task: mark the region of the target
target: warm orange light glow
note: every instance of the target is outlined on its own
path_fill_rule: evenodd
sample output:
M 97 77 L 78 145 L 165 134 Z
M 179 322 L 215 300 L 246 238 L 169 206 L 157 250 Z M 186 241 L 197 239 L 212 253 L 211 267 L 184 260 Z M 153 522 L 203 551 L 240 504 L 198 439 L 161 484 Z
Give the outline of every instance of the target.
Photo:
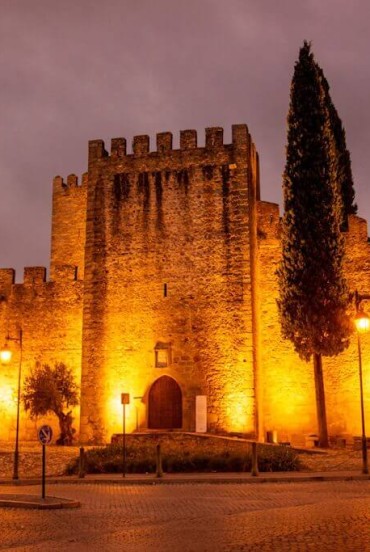
M 107 435 L 109 440 L 112 434 L 117 433 L 122 433 L 123 419 L 123 406 L 121 403 L 121 393 L 113 392 L 108 396 L 105 404 L 106 408 L 105 413 L 107 421 Z M 125 410 L 126 432 L 131 433 L 135 428 L 135 409 L 128 404 L 125 405 Z
M 10 361 L 12 357 L 12 351 L 5 345 L 0 352 L 0 359 L 2 363 L 6 363 Z
M 2 403 L 1 408 L 6 410 L 14 407 L 14 403 L 15 399 L 14 395 L 14 391 L 12 387 L 8 385 L 3 385 L 1 386 L 0 387 L 0 402 Z
M 114 419 L 120 427 L 121 423 L 122 415 L 122 410 L 121 399 L 120 394 L 117 393 L 116 395 L 112 395 L 108 400 L 107 403 L 107 407 L 108 415 L 112 418 L 112 422 Z
M 243 433 L 251 430 L 253 426 L 253 420 L 251 416 L 249 405 L 244 392 L 235 392 L 234 393 L 230 393 L 225 397 L 226 415 L 227 431 L 239 433 Z
M 365 312 L 361 311 L 359 312 L 358 312 L 355 318 L 355 322 L 356 328 L 359 333 L 365 333 L 369 331 L 370 329 L 370 318 Z

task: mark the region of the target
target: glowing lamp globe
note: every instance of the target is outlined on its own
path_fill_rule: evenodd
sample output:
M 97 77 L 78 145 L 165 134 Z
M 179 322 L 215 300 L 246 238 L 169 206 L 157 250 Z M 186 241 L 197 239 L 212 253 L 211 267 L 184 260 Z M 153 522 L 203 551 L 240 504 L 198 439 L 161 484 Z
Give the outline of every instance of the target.
M 12 351 L 5 345 L 0 351 L 0 359 L 2 363 L 6 363 L 10 361 L 12 357 Z
M 358 312 L 355 318 L 355 322 L 356 328 L 359 333 L 365 333 L 369 331 L 370 329 L 370 320 L 369 316 L 365 313 L 360 311 L 361 312 Z

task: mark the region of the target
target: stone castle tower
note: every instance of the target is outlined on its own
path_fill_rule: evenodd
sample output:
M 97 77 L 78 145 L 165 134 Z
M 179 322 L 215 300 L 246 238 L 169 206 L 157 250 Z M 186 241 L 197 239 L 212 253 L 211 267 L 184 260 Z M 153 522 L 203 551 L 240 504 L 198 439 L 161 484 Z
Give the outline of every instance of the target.
M 50 276 L 47 281 L 45 268 L 25 268 L 24 283 L 15 285 L 13 269 L 0 269 L 0 332 L 3 338 L 23 328 L 23 374 L 27 373 L 37 360 L 43 363 L 64 362 L 74 369 L 81 386 L 81 405 L 75 412 L 81 442 L 105 442 L 122 429 L 121 393 L 129 393 L 128 431 L 171 430 L 241 433 L 263 439 L 267 431 L 277 430 L 280 440 L 299 442 L 305 433 L 316 431 L 313 368 L 297 358 L 290 343 L 281 340 L 276 304 L 277 284 L 275 273 L 280 254 L 278 206 L 260 201 L 258 156 L 245 124 L 232 126 L 232 144 L 224 144 L 222 128 L 206 128 L 205 147 L 198 147 L 195 130 L 180 131 L 180 149 L 173 149 L 171 132 L 158 134 L 155 152 L 150 150 L 148 136 L 135 136 L 131 153 L 127 153 L 125 138 L 112 139 L 110 154 L 100 139 L 89 142 L 88 171 L 79 183 L 75 175 L 54 178 Z M 359 434 L 356 352 L 354 346 L 338 358 L 324 361 L 329 430 L 333 435 Z M 370 249 L 365 221 L 352 216 L 346 236 L 349 285 L 370 292 Z M 11 439 L 14 431 L 14 416 L 9 399 L 15 386 L 14 366 L 0 372 L 0 407 L 2 400 L 0 439 Z M 35 423 L 23 416 L 21 427 L 24 438 L 34 438 Z M 364 371 L 370 372 L 370 343 L 364 344 Z M 370 374 L 364 389 L 369 398 Z

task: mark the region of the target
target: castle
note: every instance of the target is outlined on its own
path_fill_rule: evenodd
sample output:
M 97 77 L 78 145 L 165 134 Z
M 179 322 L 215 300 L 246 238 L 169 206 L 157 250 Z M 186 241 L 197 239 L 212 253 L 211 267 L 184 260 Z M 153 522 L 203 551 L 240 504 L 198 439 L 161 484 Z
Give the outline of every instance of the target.
M 205 129 L 205 147 L 198 147 L 195 130 L 180 131 L 180 149 L 173 149 L 171 132 L 157 134 L 155 151 L 150 150 L 148 135 L 133 138 L 132 153 L 127 153 L 125 138 L 113 138 L 109 154 L 102 140 L 89 141 L 88 170 L 79 183 L 76 176 L 54 177 L 50 274 L 42 267 L 25 268 L 23 283 L 16 283 L 13 269 L 0 269 L 0 340 L 22 331 L 22 379 L 37 362 L 54 364 L 61 361 L 74 370 L 81 389 L 80 406 L 73 410 L 80 443 L 108 443 L 114 433 L 122 432 L 121 393 L 129 393 L 126 431 L 171 430 L 243 434 L 264 440 L 268 432 L 277 432 L 279 440 L 302 444 L 305 434 L 317 432 L 313 367 L 299 359 L 290 342 L 281 339 L 276 300 L 278 294 L 276 272 L 280 254 L 278 206 L 260 200 L 258 155 L 245 124 L 232 126 L 232 144 L 224 144 L 222 127 Z M 323 359 L 329 435 L 360 435 L 358 360 L 354 338 L 349 349 L 338 357 Z M 370 293 L 370 247 L 365 220 L 351 215 L 346 235 L 346 272 L 350 289 Z M 20 352 L 15 343 L 12 364 L 0 367 L 0 440 L 13 440 L 15 429 L 17 370 Z M 368 426 L 370 421 L 370 337 L 363 337 L 364 392 Z M 20 439 L 36 439 L 36 424 L 21 410 Z M 57 429 L 56 420 L 48 419 Z

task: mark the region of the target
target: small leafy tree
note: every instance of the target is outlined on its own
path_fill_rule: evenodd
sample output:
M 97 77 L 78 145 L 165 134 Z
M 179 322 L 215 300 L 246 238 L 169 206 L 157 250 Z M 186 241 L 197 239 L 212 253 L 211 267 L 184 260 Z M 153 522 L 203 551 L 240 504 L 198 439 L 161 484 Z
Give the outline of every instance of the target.
M 344 133 L 341 139 L 341 123 L 329 96 L 329 88 L 322 71 L 314 60 L 309 44 L 305 41 L 296 64 L 292 82 L 290 108 L 288 116 L 288 134 L 287 155 L 284 176 L 284 215 L 282 223 L 282 260 L 278 271 L 280 295 L 278 302 L 283 336 L 291 340 L 300 357 L 308 361 L 313 356 L 318 424 L 320 445 L 326 447 L 328 443 L 322 357 L 337 355 L 349 345 L 350 323 L 347 312 L 349 297 L 343 270 L 344 254 L 344 244 L 340 229 L 348 213 L 354 212 L 352 179 L 339 150 L 345 148 Z
M 73 372 L 63 363 L 56 363 L 53 368 L 46 364 L 36 363 L 35 367 L 25 379 L 23 390 L 22 398 L 25 410 L 29 412 L 32 419 L 51 413 L 55 414 L 58 418 L 60 430 L 60 435 L 56 444 L 65 445 L 71 445 L 75 431 L 72 426 L 73 421 L 72 412 L 69 407 L 78 405 L 79 401 L 78 394 L 78 387 L 75 381 Z

